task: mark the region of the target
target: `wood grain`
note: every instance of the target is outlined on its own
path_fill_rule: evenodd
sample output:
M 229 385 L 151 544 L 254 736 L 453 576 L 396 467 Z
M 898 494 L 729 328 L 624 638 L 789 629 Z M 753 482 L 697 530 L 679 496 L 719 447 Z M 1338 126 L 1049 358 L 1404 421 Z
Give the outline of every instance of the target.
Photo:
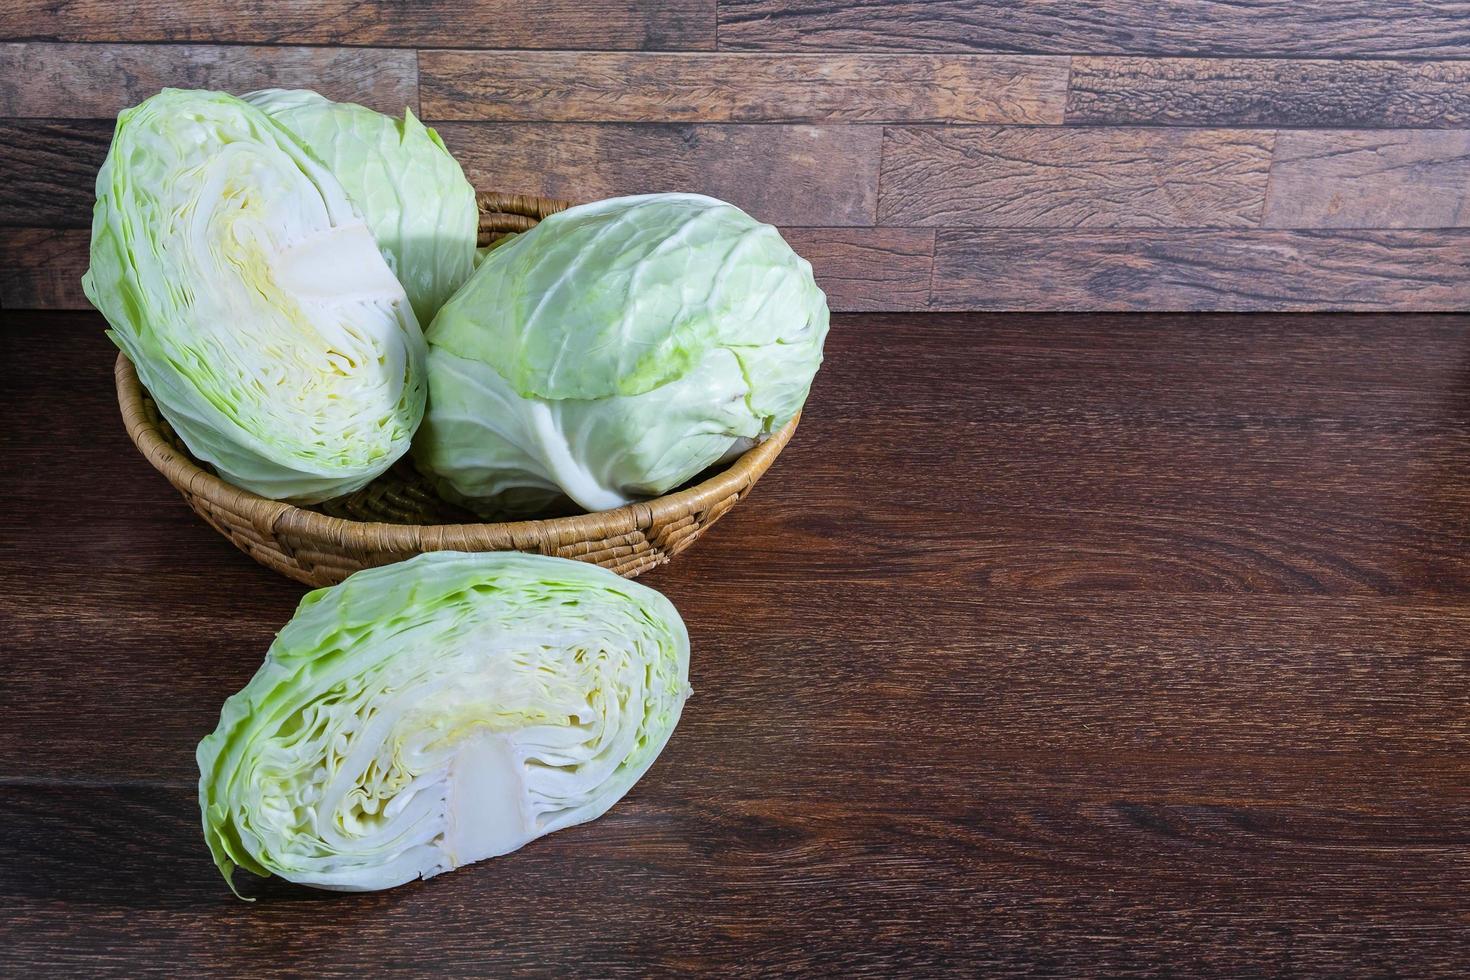
M 353 0 L 254 0 L 241 4 L 224 4 L 211 0 L 178 0 L 165 4 L 139 4 L 122 0 L 13 0 L 0 31 L 4 39 L 95 42 L 204 42 L 414 47 L 669 49 L 706 49 L 714 47 L 714 0 L 538 0 L 534 4 L 509 0 L 416 0 L 412 2 L 364 3 Z
M 836 309 L 993 309 L 1452 310 L 1465 307 L 1463 228 L 1470 175 L 1470 23 L 1463 0 L 1176 0 L 981 2 L 958 0 L 863 0 L 832 5 L 802 0 L 583 0 L 359 3 L 351 0 L 141 5 L 113 0 L 17 0 L 0 31 L 0 86 L 0 303 L 10 308 L 82 308 L 78 285 L 97 169 L 106 153 L 112 114 L 167 84 L 224 88 L 307 85 L 392 112 L 410 104 L 439 123 L 482 189 L 584 198 L 661 190 L 697 190 L 727 199 L 795 234 L 815 261 Z M 1318 230 L 1376 232 L 1340 238 L 1282 233 Z M 1134 228 L 1110 242 L 1092 232 Z
M 730 201 L 765 222 L 813 226 L 873 225 L 876 204 L 881 135 L 878 127 L 808 126 L 569 124 L 552 127 L 522 123 L 446 123 L 436 127 L 476 187 L 582 200 L 659 191 L 701 192 Z
M 1271 170 L 1271 184 L 1264 225 L 1278 228 L 1449 228 L 1470 225 L 1470 130 L 1369 132 L 1303 131 L 1280 133 Z
M 1145 230 L 1123 236 L 1107 230 L 1054 231 L 989 229 L 941 229 L 937 232 L 932 308 L 1011 310 L 1391 310 L 1460 311 L 1470 306 L 1470 234 L 1460 230 L 1429 231 Z
M 224 889 L 200 842 L 191 753 L 303 592 L 233 552 L 129 448 L 112 404 L 109 349 L 96 314 L 6 314 L 0 355 L 14 375 L 0 473 L 0 602 L 7 681 L 0 689 L 0 956 L 5 973 L 161 976 L 297 972 L 328 976 L 462 974 L 734 975 L 1364 974 L 1454 976 L 1470 951 L 1460 912 L 1470 879 L 1465 631 L 1470 628 L 1470 317 L 899 317 L 838 317 L 800 434 L 756 493 L 690 552 L 644 579 L 674 600 L 691 628 L 695 695 L 673 740 L 648 775 L 604 819 L 548 837 L 504 859 L 384 894 L 346 897 L 245 880 L 259 903 L 245 908 Z
M 1465 126 L 1470 120 L 1470 61 L 1432 61 L 1098 57 L 1073 57 L 1066 110 L 1067 123 L 1099 125 L 1154 124 L 1196 126 L 1225 125 L 1300 127 L 1355 127 L 1396 128 Z
M 946 234 L 933 310 L 1014 309 L 1042 312 L 1055 308 L 1132 310 L 1405 309 L 1458 311 L 1470 304 L 1470 286 L 1465 285 L 1470 249 L 1463 234 L 1455 231 L 1345 234 L 1179 232 L 1113 241 L 1106 232 L 1054 233 L 978 229 Z M 928 310 L 936 228 L 821 228 L 785 227 L 781 230 L 799 254 L 809 259 L 834 311 Z M 11 309 L 89 309 L 79 283 L 86 269 L 89 233 L 82 229 L 0 228 L 0 307 Z
M 87 267 L 90 232 L 80 229 L 9 228 L 0 226 L 0 309 L 86 309 L 89 305 L 82 292 L 80 279 Z
M 106 45 L 15 43 L 0 45 L 0 117 L 109 118 L 167 87 L 220 89 L 238 94 L 261 88 L 311 88 L 332 99 L 359 103 L 400 117 L 405 106 L 418 111 L 418 82 L 413 51 L 356 48 L 347 49 L 177 45 Z
M 1127 799 L 1050 808 L 1025 799 L 996 798 L 976 765 L 941 774 L 942 788 L 970 777 L 967 803 L 911 807 L 897 816 L 859 801 L 762 799 L 737 791 L 686 803 L 652 796 L 641 786 L 608 818 L 540 841 L 500 862 L 494 882 L 463 872 L 389 894 L 341 898 L 257 887 L 266 900 L 245 910 L 172 842 L 197 831 L 186 793 L 155 790 L 106 791 L 86 807 L 82 790 L 57 787 L 6 793 L 4 851 L 35 857 L 6 867 L 12 894 L 8 952 L 18 969 L 231 975 L 279 970 L 329 976 L 420 974 L 426 954 L 448 975 L 532 975 L 588 968 L 607 976 L 735 975 L 959 975 L 964 972 L 1029 976 L 1068 973 L 1270 974 L 1286 963 L 1303 974 L 1359 974 L 1366 958 L 1381 972 L 1450 977 L 1465 949 L 1451 897 L 1464 877 L 1465 812 L 1336 811 L 1319 805 L 1179 806 Z M 127 931 L 148 958 L 99 957 L 85 936 L 99 930 Z M 1152 879 L 1129 864 L 1128 856 L 1146 848 L 1169 873 Z M 116 876 L 98 874 L 90 847 L 113 845 Z M 87 901 L 87 923 L 66 923 L 53 910 Z M 948 942 L 914 941 L 930 930 Z
M 928 305 L 935 231 L 931 229 L 889 228 L 783 228 L 782 233 L 795 250 L 812 263 L 816 280 L 827 295 L 829 306 L 835 311 L 919 310 Z
M 759 636 L 768 664 L 744 662 L 745 678 L 706 660 L 690 673 L 695 691 L 715 691 L 680 729 L 700 758 L 700 769 L 669 777 L 667 788 L 691 795 L 702 785 L 744 783 L 754 792 L 812 798 L 848 796 L 859 777 L 891 803 L 904 792 L 903 756 L 911 750 L 916 765 L 951 763 L 962 747 L 985 744 L 997 763 L 1049 768 L 1053 758 L 1092 768 L 1119 756 L 1162 772 L 1134 777 L 1144 792 L 1200 802 L 1281 798 L 1252 784 L 1264 774 L 1295 770 L 1295 789 L 1326 795 L 1321 773 L 1303 769 L 1308 755 L 1361 768 L 1346 788 L 1370 801 L 1380 792 L 1446 802 L 1463 798 L 1465 685 L 1463 596 L 1440 599 L 1213 596 L 1207 593 L 1140 598 L 1121 588 L 1097 594 L 1098 578 L 1077 578 L 1070 589 L 988 590 L 981 608 L 962 600 L 963 582 L 940 583 L 891 562 L 889 581 L 810 582 L 817 597 L 776 615 Z M 217 724 L 221 702 L 248 680 L 295 601 L 239 606 L 232 627 L 224 592 L 209 590 L 205 612 L 187 611 L 150 623 L 117 599 L 55 602 L 46 616 L 23 612 L 11 629 L 14 669 L 5 694 L 6 772 L 13 778 L 197 784 L 194 745 Z M 720 587 L 721 604 L 701 603 L 663 574 L 649 581 L 668 592 L 686 618 L 756 609 L 779 598 L 772 583 Z M 775 693 L 781 671 L 809 658 L 827 670 L 755 717 L 750 707 Z M 71 650 L 91 664 L 88 675 L 58 684 L 56 664 L 27 659 L 23 649 Z M 741 643 L 737 635 L 695 625 L 695 649 L 725 652 Z M 901 595 L 909 622 L 903 631 L 882 625 L 886 589 Z M 767 773 L 758 764 L 759 752 L 789 745 L 787 772 Z M 57 722 L 79 699 L 100 709 L 58 731 Z M 1109 791 L 1084 777 L 1066 795 Z M 46 732 L 47 753 L 38 755 L 26 732 Z M 866 771 L 863 757 L 887 759 L 883 774 Z M 887 562 L 882 550 L 868 545 L 865 561 Z M 883 650 L 903 652 L 911 662 L 886 662 Z M 755 744 L 739 749 L 734 731 Z M 954 659 L 937 665 L 937 650 Z
M 878 0 L 833 4 L 802 0 L 719 0 L 719 42 L 721 50 L 773 50 L 960 51 L 1051 54 L 1292 55 L 1311 57 L 1466 57 L 1470 52 L 1470 28 L 1462 5 L 1454 0 L 1315 0 L 1285 3 L 1269 0 L 1222 2 L 1190 0 L 1035 0 L 1022 4 L 989 0 Z
M 994 227 L 1221 227 L 1257 225 L 1263 210 L 1274 134 L 1268 131 L 1226 130 L 1092 129 L 967 127 L 963 128 L 889 128 L 884 129 L 880 223 L 902 225 L 956 225 Z
M 511 59 L 495 54 L 460 51 L 424 51 L 419 57 L 425 117 L 433 119 L 516 121 L 713 122 L 946 122 L 1060 124 L 1067 87 L 1068 58 L 889 55 L 727 55 L 566 52 L 528 52 Z
M 802 226 L 872 225 L 876 203 L 881 132 L 877 127 L 799 126 L 572 124 L 555 127 L 510 123 L 446 123 L 436 127 L 477 188 L 586 200 L 653 191 L 695 191 L 726 199 L 769 222 Z M 14 181 L 0 183 L 0 225 L 75 228 L 90 227 L 96 172 L 107 153 L 112 126 L 97 120 L 18 120 L 0 123 L 0 170 L 18 175 Z
M 0 173 L 7 175 L 0 183 L 0 225 L 63 228 L 90 228 L 96 176 L 110 145 L 113 123 L 96 120 L 0 120 Z

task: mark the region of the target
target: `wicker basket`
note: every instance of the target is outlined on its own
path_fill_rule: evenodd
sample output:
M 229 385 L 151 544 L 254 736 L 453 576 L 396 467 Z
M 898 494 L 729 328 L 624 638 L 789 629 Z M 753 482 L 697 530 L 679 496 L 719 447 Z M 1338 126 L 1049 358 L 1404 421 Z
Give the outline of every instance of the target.
M 232 486 L 191 456 L 156 407 L 127 358 L 119 354 L 114 371 L 125 429 L 143 456 L 177 488 L 191 508 L 250 557 L 287 576 L 314 587 L 335 584 L 360 569 L 399 561 L 430 550 L 525 551 L 590 561 L 631 577 L 667 561 L 688 546 L 748 492 L 788 442 L 797 424 L 797 419 L 723 470 L 683 490 L 609 511 L 511 523 L 476 523 L 473 515 L 441 499 L 406 460 L 359 492 L 306 508 L 268 499 Z M 534 226 L 541 218 L 571 206 L 568 202 L 512 195 L 480 194 L 480 245 Z

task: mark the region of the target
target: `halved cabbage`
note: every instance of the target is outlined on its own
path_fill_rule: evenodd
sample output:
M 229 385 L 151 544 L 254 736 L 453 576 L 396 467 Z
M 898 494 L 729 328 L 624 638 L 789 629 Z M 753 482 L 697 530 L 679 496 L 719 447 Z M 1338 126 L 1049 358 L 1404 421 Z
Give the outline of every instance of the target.
M 711 465 L 740 453 L 788 422 L 801 408 L 818 367 L 828 326 L 828 308 L 807 261 L 797 256 L 775 229 L 716 199 L 691 194 L 659 194 L 608 200 L 563 211 L 488 253 L 470 280 L 442 309 L 428 330 L 431 402 L 415 443 L 415 459 L 452 496 L 487 514 L 540 509 L 562 494 L 590 511 L 665 492 Z
M 355 574 L 338 586 L 309 593 L 275 640 L 260 671 L 223 706 L 219 728 L 198 745 L 199 791 L 205 838 L 227 882 L 236 867 L 323 888 L 354 891 L 386 888 L 515 850 L 536 837 L 598 817 L 624 795 L 655 760 L 673 731 L 688 693 L 688 638 L 676 609 L 658 593 L 595 565 L 544 556 L 439 552 Z
M 290 130 L 334 173 L 364 217 L 388 263 L 407 292 L 420 323 L 425 325 L 474 270 L 479 215 L 474 190 L 434 129 L 425 127 L 407 108 L 401 121 L 356 104 L 334 102 L 312 91 L 271 89 L 249 93 L 243 97 Z
M 309 502 L 351 492 L 381 473 L 405 452 L 422 415 L 425 396 L 423 336 L 404 292 L 342 186 L 290 133 L 244 101 L 219 92 L 166 90 L 118 116 L 112 146 L 97 178 L 90 267 L 82 281 L 87 296 L 113 326 L 109 336 L 126 352 L 164 415 L 196 456 L 211 463 L 232 483 L 269 497 Z

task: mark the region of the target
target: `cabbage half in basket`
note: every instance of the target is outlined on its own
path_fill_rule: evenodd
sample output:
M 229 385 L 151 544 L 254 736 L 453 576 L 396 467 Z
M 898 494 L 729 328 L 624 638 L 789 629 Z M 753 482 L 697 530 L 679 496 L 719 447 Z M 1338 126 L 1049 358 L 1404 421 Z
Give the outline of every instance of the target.
M 425 325 L 473 271 L 478 227 L 478 213 L 474 190 L 436 132 L 426 127 L 407 109 L 401 121 L 352 103 L 336 103 L 312 91 L 271 89 L 249 93 L 243 97 L 295 134 L 341 183 L 371 229 L 386 260 L 405 289 L 420 323 Z
M 370 230 L 338 180 L 285 129 L 248 103 L 223 93 L 168 89 L 119 115 L 111 148 L 97 179 L 90 267 L 83 280 L 85 293 L 113 327 L 109 335 L 130 358 L 161 411 L 195 456 L 212 463 L 229 482 L 268 497 L 310 502 L 351 492 L 384 471 L 405 452 L 422 415 L 425 393 L 423 337 L 402 286 L 387 265 Z
M 807 262 L 795 253 L 775 229 L 718 200 L 693 194 L 659 194 L 607 200 L 558 213 L 490 252 L 469 281 L 440 312 L 429 329 L 430 406 L 415 443 L 415 458 L 448 495 L 488 514 L 543 508 L 563 494 L 588 510 L 602 510 L 663 493 L 782 428 L 800 410 L 822 357 L 829 310 Z
M 674 607 L 660 594 L 595 565 L 544 556 L 439 552 L 355 574 L 340 585 L 307 594 L 252 681 L 224 704 L 218 729 L 199 744 L 200 798 L 206 841 L 227 881 L 236 867 L 323 888 L 354 891 L 386 888 L 514 850 L 536 837 L 598 817 L 626 793 L 656 759 L 678 721 L 688 691 L 688 635 Z

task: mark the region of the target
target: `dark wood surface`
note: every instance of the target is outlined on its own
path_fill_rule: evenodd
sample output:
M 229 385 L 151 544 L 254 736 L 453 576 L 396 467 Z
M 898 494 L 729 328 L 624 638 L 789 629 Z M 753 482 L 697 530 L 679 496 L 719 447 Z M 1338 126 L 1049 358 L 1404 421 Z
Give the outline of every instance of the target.
M 166 85 L 248 89 L 305 86 L 396 114 L 406 105 L 437 127 L 480 189 L 581 199 L 670 189 L 716 194 L 779 226 L 809 254 L 836 310 L 1464 310 L 1470 307 L 1470 4 L 1460 0 L 421 0 L 417 2 L 21 0 L 0 16 L 0 304 L 3 308 L 86 308 L 77 280 L 85 267 L 94 178 L 118 111 Z
M 235 901 L 211 865 L 198 828 L 193 751 L 226 697 L 247 679 L 304 590 L 244 558 L 201 522 L 129 446 L 110 387 L 112 352 L 96 314 L 8 314 L 0 335 L 8 393 L 0 474 L 0 973 L 7 975 L 667 975 L 687 970 L 753 975 L 1463 975 L 1470 945 L 1470 316 L 839 316 L 799 435 L 753 494 L 690 552 L 644 579 L 679 605 L 692 635 L 694 697 L 669 747 L 644 780 L 605 819 L 540 840 L 512 856 L 384 894 L 346 897 L 258 882 L 254 906 Z
M 1001 0 L 850 0 L 836 3 L 811 0 L 718 0 L 720 47 L 732 50 L 836 49 L 971 52 L 1026 52 L 1085 54 L 1285 55 L 1311 57 L 1465 57 L 1470 54 L 1470 27 L 1460 0 L 1216 0 L 1032 0 L 1023 4 Z

